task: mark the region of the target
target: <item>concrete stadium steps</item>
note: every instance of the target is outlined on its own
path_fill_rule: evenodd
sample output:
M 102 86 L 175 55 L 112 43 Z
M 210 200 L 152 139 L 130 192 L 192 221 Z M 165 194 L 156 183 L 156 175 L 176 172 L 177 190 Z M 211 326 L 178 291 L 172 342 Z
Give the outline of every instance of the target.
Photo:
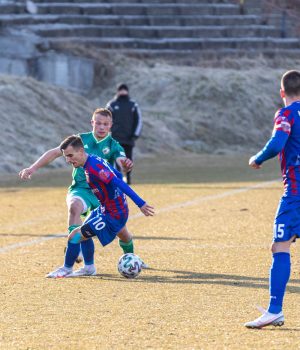
M 123 28 L 119 26 L 79 25 L 73 25 L 55 24 L 53 25 L 42 25 L 28 26 L 27 29 L 31 30 L 38 35 L 45 37 L 84 37 L 89 39 L 94 38 L 116 38 L 124 36 L 127 38 L 178 38 L 223 38 L 256 37 L 280 37 L 280 30 L 274 27 L 262 25 L 240 26 L 186 26 L 182 27 L 176 26 L 127 26 Z
M 79 44 L 92 46 L 105 49 L 125 49 L 170 50 L 212 50 L 216 49 L 241 50 L 256 50 L 256 51 L 269 49 L 273 50 L 278 49 L 282 50 L 287 49 L 300 49 L 300 40 L 292 38 L 290 39 L 266 38 L 209 38 L 205 39 L 201 38 L 175 38 L 159 39 L 115 38 L 86 38 L 74 37 L 62 38 L 50 37 L 48 38 L 50 46 L 54 47 L 58 45 Z
M 103 1 L 91 0 L 75 0 L 67 2 L 63 0 L 35 0 L 38 7 L 38 14 L 34 15 L 26 13 L 25 2 L 16 2 L 8 4 L 0 4 L 0 26 L 15 32 L 34 33 L 45 39 L 45 47 L 54 47 L 58 45 L 78 44 L 95 46 L 104 50 L 110 49 L 136 52 L 137 51 L 169 52 L 186 50 L 207 52 L 213 50 L 232 52 L 241 52 L 247 50 L 254 52 L 262 52 L 268 50 L 299 50 L 299 38 L 293 37 L 281 39 L 281 27 L 275 21 L 273 25 L 265 23 L 267 17 L 261 13 L 250 14 L 241 14 L 238 1 L 230 0 L 141 0 L 107 0 Z
M 139 3 L 144 4 L 144 3 L 148 4 L 154 3 L 152 4 L 159 3 L 181 3 L 182 5 L 183 1 L 181 0 L 99 0 L 89 0 L 86 2 L 92 3 L 103 4 L 112 3 L 116 3 L 121 4 L 119 3 L 135 4 Z M 35 0 L 33 1 L 37 4 L 46 3 L 81 3 L 85 1 L 79 0 L 72 0 L 68 1 L 64 0 Z M 232 4 L 233 2 L 234 1 L 226 0 L 211 0 L 206 2 L 214 4 Z M 191 4 L 199 4 L 200 2 L 204 2 L 206 1 L 196 0 L 185 0 L 184 3 Z
M 39 14 L 69 14 L 94 15 L 98 14 L 107 15 L 173 15 L 192 15 L 196 14 L 209 15 L 235 15 L 239 14 L 239 6 L 233 4 L 205 3 L 200 4 L 196 3 L 115 3 L 89 3 L 85 2 L 77 3 L 43 3 L 37 4 Z M 16 3 L 10 4 L 0 5 L 0 14 L 26 13 L 24 3 Z
M 80 26 L 81 25 L 97 25 L 136 26 L 175 26 L 227 26 L 236 26 L 259 25 L 261 22 L 261 17 L 254 15 L 211 15 L 169 16 L 158 16 L 136 15 L 138 16 L 125 15 L 121 16 L 117 15 L 84 15 L 86 16 L 78 15 L 33 15 L 27 14 L 1 15 L 0 13 L 0 27 L 22 25 L 22 26 L 41 24 L 71 24 Z

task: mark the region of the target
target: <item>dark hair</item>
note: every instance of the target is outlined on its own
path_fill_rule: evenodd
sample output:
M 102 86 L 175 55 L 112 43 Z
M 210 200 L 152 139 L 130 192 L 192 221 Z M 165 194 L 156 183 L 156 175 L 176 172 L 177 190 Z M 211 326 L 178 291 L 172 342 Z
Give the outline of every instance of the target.
M 105 108 L 97 108 L 94 112 L 92 118 L 93 119 L 95 115 L 99 114 L 106 117 L 110 117 L 112 120 L 112 114 L 110 110 Z
M 292 97 L 300 95 L 300 72 L 295 70 L 290 70 L 285 73 L 282 77 L 281 82 L 281 88 L 285 91 L 286 95 Z
M 117 91 L 124 90 L 129 91 L 129 90 L 128 86 L 124 83 L 122 83 L 117 86 Z
M 84 148 L 82 141 L 80 137 L 76 135 L 71 135 L 61 142 L 60 146 L 59 146 L 61 151 L 66 149 L 69 146 L 71 146 L 76 149 L 83 148 Z

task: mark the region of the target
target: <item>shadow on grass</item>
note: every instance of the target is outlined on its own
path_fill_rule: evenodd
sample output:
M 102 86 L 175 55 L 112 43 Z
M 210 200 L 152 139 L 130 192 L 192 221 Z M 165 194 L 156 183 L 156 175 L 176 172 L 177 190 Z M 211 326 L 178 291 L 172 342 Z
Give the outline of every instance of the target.
M 111 274 L 104 274 L 93 276 L 93 278 L 97 278 L 105 280 L 118 281 L 124 281 L 130 283 L 147 283 L 170 284 L 200 284 L 221 285 L 238 287 L 249 288 L 256 288 L 269 289 L 269 279 L 265 278 L 223 274 L 207 273 L 201 273 L 177 270 L 163 270 L 150 268 L 146 270 L 136 279 L 129 280 L 117 275 Z M 156 276 L 147 276 L 147 271 L 152 271 L 168 273 L 173 274 L 169 276 L 154 275 Z M 296 286 L 288 286 L 287 291 L 291 293 L 300 293 L 300 287 Z M 290 283 L 300 283 L 300 279 L 291 279 Z
M 59 238 L 66 237 L 69 235 L 65 234 L 41 234 L 23 233 L 0 233 L 0 237 L 50 237 Z
M 23 233 L 0 233 L 0 237 L 48 237 L 59 238 L 66 237 L 69 235 L 67 234 L 43 234 Z M 196 239 L 177 237 L 165 237 L 159 236 L 161 237 L 153 236 L 134 236 L 135 241 L 136 240 L 160 240 L 175 241 L 179 240 L 179 241 L 183 240 L 187 241 L 185 240 L 191 241 Z

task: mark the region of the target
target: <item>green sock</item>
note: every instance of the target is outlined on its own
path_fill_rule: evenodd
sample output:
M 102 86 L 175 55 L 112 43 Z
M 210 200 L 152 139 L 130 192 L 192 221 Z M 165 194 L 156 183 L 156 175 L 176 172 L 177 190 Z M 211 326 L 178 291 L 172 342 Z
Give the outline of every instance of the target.
M 129 253 L 134 253 L 134 247 L 132 238 L 129 242 L 125 242 L 119 239 L 119 244 L 120 246 L 123 250 L 124 254 Z
M 68 228 L 68 232 L 71 233 L 75 228 L 80 227 L 80 225 L 70 225 Z

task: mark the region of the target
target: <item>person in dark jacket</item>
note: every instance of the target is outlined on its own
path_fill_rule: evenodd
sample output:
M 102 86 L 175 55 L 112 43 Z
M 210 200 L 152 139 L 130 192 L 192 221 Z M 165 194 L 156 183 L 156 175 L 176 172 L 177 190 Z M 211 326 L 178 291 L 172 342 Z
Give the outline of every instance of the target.
M 142 117 L 141 112 L 138 105 L 135 101 L 130 98 L 129 93 L 129 87 L 123 83 L 117 86 L 117 92 L 116 96 L 112 100 L 108 102 L 106 108 L 110 110 L 112 114 L 113 118 L 113 124 L 111 129 L 112 137 L 118 141 L 125 150 L 126 157 L 132 160 L 133 156 L 133 147 L 135 146 L 135 142 L 139 137 L 141 133 L 142 127 Z M 127 184 L 131 184 L 131 175 L 129 171 L 126 175 Z

